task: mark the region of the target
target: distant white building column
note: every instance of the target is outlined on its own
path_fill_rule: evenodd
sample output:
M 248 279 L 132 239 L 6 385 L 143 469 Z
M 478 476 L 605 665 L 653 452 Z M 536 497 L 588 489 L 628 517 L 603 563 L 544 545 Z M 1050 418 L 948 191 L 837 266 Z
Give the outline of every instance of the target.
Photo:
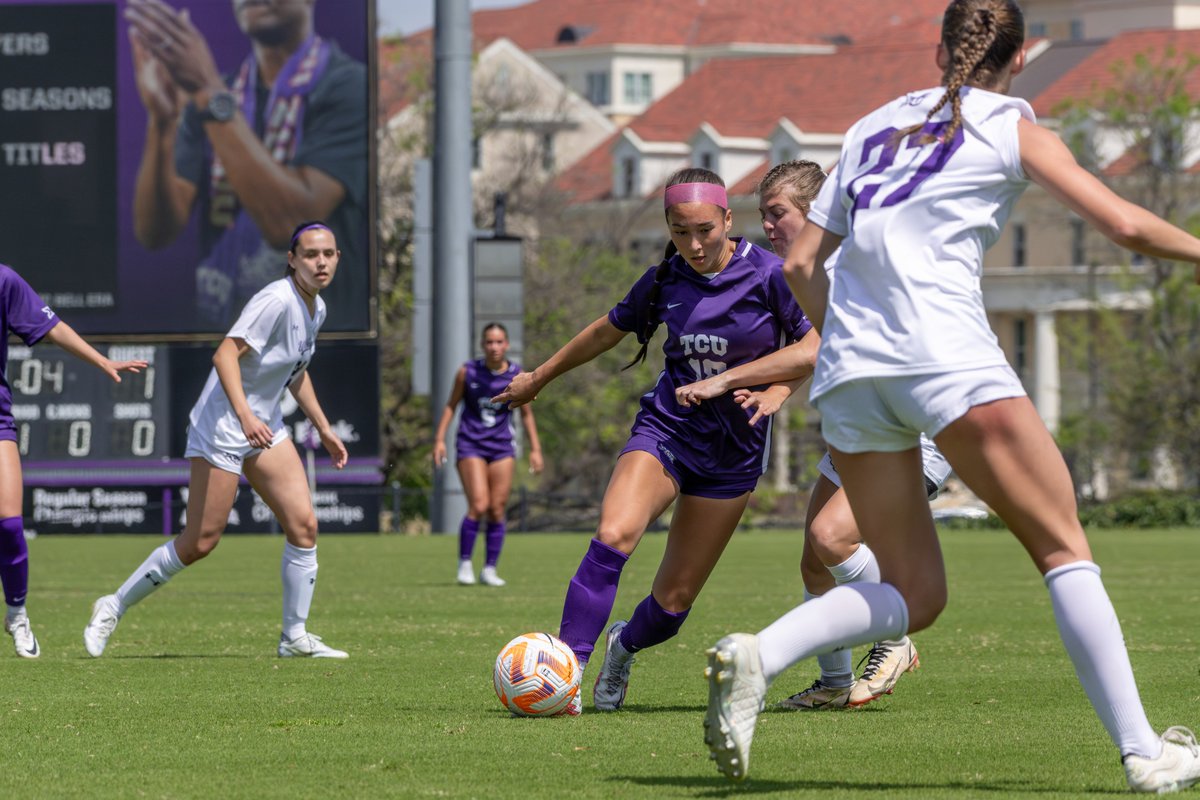
M 1037 410 L 1051 432 L 1056 434 L 1060 420 L 1060 380 L 1058 344 L 1055 312 L 1050 310 L 1035 311 L 1034 352 L 1033 362 L 1034 373 L 1033 400 Z

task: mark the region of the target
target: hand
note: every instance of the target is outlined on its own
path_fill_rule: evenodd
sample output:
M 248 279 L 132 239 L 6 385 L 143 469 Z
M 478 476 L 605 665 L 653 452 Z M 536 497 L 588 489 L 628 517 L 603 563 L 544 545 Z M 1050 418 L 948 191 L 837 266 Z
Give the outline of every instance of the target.
M 517 408 L 535 400 L 540 389 L 533 374 L 528 372 L 520 372 L 501 393 L 491 398 L 492 403 L 507 403 L 510 408 Z
M 729 390 L 724 375 L 717 375 L 712 377 L 680 387 L 675 390 L 676 402 L 685 407 L 690 407 L 694 405 L 699 405 L 701 401 L 715 398 L 724 394 Z
M 270 448 L 274 435 L 272 430 L 263 422 L 251 413 L 247 419 L 240 420 L 244 434 L 250 446 L 260 449 L 266 449 Z
M 129 0 L 124 16 L 131 25 L 131 32 L 150 54 L 163 66 L 177 86 L 190 95 L 205 89 L 223 89 L 224 85 L 206 40 L 191 21 L 187 10 L 177 11 L 160 0 Z
M 747 411 L 754 408 L 755 412 L 749 420 L 749 425 L 754 426 L 761 418 L 774 415 L 791 395 L 790 389 L 781 385 L 773 385 L 762 391 L 754 391 L 746 389 L 736 389 L 733 394 L 734 401 Z
M 148 362 L 140 360 L 126 361 L 112 361 L 106 359 L 100 368 L 116 383 L 121 383 L 121 378 L 119 373 L 124 372 L 138 373 L 148 367 Z
M 531 474 L 538 474 L 542 472 L 544 468 L 543 458 L 540 450 L 534 450 L 530 452 L 529 464 L 530 463 L 529 469 Z
M 332 465 L 339 470 L 345 467 L 348 461 L 348 452 L 342 440 L 331 429 L 320 433 L 320 438 L 323 445 L 331 457 Z
M 164 127 L 177 122 L 186 97 L 182 90 L 173 80 L 162 63 L 153 57 L 134 29 L 129 28 L 129 38 L 133 57 L 134 73 L 140 98 L 151 119 L 157 126 Z
M 437 468 L 444 466 L 447 460 L 447 451 L 444 441 L 439 441 L 434 444 L 432 458 L 434 467 Z

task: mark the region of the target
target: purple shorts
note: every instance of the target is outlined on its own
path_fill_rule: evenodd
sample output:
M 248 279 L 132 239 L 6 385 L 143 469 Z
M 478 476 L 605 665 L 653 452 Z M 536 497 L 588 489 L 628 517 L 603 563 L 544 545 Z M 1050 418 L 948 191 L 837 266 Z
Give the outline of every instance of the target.
M 715 474 L 698 471 L 689 465 L 672 450 L 670 442 L 664 442 L 645 432 L 634 432 L 619 455 L 634 451 L 643 451 L 651 454 L 658 460 L 679 486 L 680 494 L 715 499 L 730 499 L 738 497 L 756 488 L 759 475 L 731 474 Z
M 458 461 L 467 458 L 481 458 L 488 464 L 508 458 L 515 458 L 515 452 L 512 444 L 502 445 L 492 445 L 470 442 L 456 441 L 456 456 Z

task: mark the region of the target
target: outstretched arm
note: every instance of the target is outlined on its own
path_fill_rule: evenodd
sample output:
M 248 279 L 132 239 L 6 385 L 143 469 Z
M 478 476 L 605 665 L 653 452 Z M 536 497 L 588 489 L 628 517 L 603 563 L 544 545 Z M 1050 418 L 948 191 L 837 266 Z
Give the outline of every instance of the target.
M 675 392 L 677 402 L 686 407 L 724 394 L 733 389 L 775 383 L 788 383 L 793 390 L 810 377 L 814 369 L 820 341 L 816 328 L 812 328 L 798 341 L 756 360 L 739 365 L 712 377 L 677 388 Z
M 1030 178 L 1063 204 L 1079 215 L 1114 243 L 1138 253 L 1158 258 L 1187 261 L 1197 264 L 1197 279 L 1200 283 L 1200 240 L 1143 208 L 1120 197 L 1096 177 L 1080 166 L 1067 146 L 1053 132 L 1023 118 L 1017 123 L 1022 165 Z
M 517 408 L 536 399 L 537 394 L 553 379 L 570 370 L 595 358 L 613 347 L 629 333 L 615 328 L 606 315 L 597 319 L 574 337 L 544 363 L 530 372 L 519 373 L 504 391 L 492 398 L 492 402 L 507 403 L 513 408 Z
M 293 379 L 288 388 L 303 412 L 317 432 L 323 445 L 331 457 L 333 466 L 338 469 L 342 469 L 348 461 L 348 453 L 344 444 L 333 430 L 317 399 L 312 381 L 306 369 Z
M 465 390 L 465 375 L 466 369 L 463 365 L 457 372 L 450 396 L 444 408 L 435 432 L 432 457 L 435 469 L 446 464 L 447 456 L 445 438 L 456 408 L 463 398 Z
M 114 382 L 121 383 L 120 372 L 128 372 L 137 373 L 148 366 L 148 362 L 140 360 L 126 361 L 112 361 L 97 351 L 67 324 L 61 320 L 46 334 L 45 339 L 84 361 L 102 369 Z

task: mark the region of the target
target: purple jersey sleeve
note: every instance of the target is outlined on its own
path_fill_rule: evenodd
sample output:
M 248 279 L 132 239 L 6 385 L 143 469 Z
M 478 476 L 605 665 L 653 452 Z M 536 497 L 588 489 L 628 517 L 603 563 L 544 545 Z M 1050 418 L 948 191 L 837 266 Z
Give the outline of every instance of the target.
M 28 345 L 32 345 L 39 341 L 59 322 L 59 318 L 31 287 L 12 269 L 4 265 L 0 265 L 0 292 L 2 296 L 4 321 L 6 331 L 17 335 Z
M 767 285 L 768 303 L 772 312 L 781 325 L 785 336 L 792 342 L 798 341 L 811 330 L 812 325 L 796 301 L 780 266 L 769 271 Z
M 611 324 L 619 330 L 636 333 L 640 344 L 647 325 L 648 297 L 654 283 L 654 276 L 657 266 L 648 269 L 619 303 L 610 310 L 608 317 Z

